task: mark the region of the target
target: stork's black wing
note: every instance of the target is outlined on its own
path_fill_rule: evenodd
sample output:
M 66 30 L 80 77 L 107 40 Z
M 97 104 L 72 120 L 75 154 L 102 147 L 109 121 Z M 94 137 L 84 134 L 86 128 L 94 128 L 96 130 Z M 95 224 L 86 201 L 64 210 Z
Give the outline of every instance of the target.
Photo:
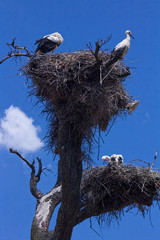
M 55 49 L 60 45 L 56 43 L 55 42 L 50 40 L 47 38 L 43 38 L 39 40 L 37 40 L 35 44 L 38 44 L 36 51 L 36 52 L 40 51 L 42 53 L 47 53 Z
M 39 42 L 43 40 L 41 39 L 37 40 L 36 39 L 35 45 L 39 43 Z
M 124 46 L 124 47 L 116 49 L 115 47 L 111 53 L 113 56 L 119 56 L 119 58 L 122 58 L 126 48 L 126 46 Z

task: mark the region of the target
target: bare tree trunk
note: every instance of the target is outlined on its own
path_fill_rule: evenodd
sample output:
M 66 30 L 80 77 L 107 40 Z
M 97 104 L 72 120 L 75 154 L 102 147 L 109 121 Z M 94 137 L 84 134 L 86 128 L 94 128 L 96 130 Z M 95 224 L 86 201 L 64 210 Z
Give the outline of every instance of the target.
M 58 142 L 60 154 L 60 163 L 62 175 L 62 201 L 61 206 L 59 210 L 53 239 L 60 240 L 70 240 L 75 221 L 80 209 L 80 187 L 82 172 L 81 149 L 82 139 L 74 124 L 63 125 L 63 119 L 59 119 L 59 124 L 60 128 L 59 131 Z

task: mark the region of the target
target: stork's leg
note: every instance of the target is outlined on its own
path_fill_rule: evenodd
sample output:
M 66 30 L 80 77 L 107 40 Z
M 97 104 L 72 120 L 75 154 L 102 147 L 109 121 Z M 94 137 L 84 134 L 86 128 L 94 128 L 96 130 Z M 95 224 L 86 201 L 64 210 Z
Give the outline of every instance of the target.
M 59 46 L 55 47 L 52 51 L 52 55 L 53 53 L 57 48 Z

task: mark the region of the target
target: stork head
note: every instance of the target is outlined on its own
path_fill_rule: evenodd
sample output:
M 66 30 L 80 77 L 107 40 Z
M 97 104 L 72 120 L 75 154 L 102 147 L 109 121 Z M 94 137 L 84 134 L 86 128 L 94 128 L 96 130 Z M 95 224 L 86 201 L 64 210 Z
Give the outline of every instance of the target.
M 130 36 L 134 39 L 135 39 L 132 34 L 130 30 L 126 30 L 125 34 Z
M 48 35 L 46 35 L 42 38 L 46 38 L 46 37 L 51 40 L 53 40 L 58 43 L 61 44 L 64 40 L 61 34 L 57 32 L 53 33 Z
M 108 161 L 109 162 L 110 161 L 110 157 L 106 155 L 102 157 L 103 162 L 104 161 Z
M 110 158 L 111 158 L 111 162 L 115 163 L 118 162 L 117 154 L 113 154 Z
M 119 154 L 114 154 L 109 158 L 111 158 L 111 162 L 113 162 L 121 164 L 123 163 L 123 156 Z
M 61 42 L 61 44 L 64 40 L 61 34 L 57 32 L 56 32 L 52 34 L 52 36 L 58 38 Z
M 123 162 L 123 156 L 121 155 L 117 155 L 118 161 L 118 163 L 122 164 Z

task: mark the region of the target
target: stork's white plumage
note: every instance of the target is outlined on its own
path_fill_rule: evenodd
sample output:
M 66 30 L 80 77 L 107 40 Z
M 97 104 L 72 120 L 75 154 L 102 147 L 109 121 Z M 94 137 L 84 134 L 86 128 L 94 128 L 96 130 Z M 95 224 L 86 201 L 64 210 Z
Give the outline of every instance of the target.
M 123 164 L 123 156 L 120 154 L 114 154 L 110 156 L 110 157 L 106 155 L 101 158 L 103 159 L 101 160 L 106 161 L 110 163 L 116 163 Z
M 110 156 L 104 155 L 102 158 L 103 161 L 107 161 L 110 162 Z
M 125 32 L 126 36 L 126 37 L 123 41 L 116 45 L 116 46 L 113 51 L 113 52 L 117 52 L 115 51 L 119 52 L 121 51 L 122 53 L 122 57 L 120 58 L 124 58 L 124 57 L 128 51 L 128 50 L 130 47 L 130 36 L 134 39 L 135 39 L 132 34 L 130 30 L 128 30 Z
M 57 32 L 50 34 L 43 37 L 42 39 L 36 40 L 36 43 L 34 44 L 38 44 L 36 51 L 36 53 L 44 53 L 44 54 L 49 52 L 51 51 L 53 52 L 56 48 L 60 46 L 60 45 L 64 40 L 62 36 Z
M 127 104 L 126 108 L 128 109 L 130 115 L 134 110 L 135 112 L 135 110 L 139 104 L 141 102 L 139 100 L 135 100 L 135 101 Z

